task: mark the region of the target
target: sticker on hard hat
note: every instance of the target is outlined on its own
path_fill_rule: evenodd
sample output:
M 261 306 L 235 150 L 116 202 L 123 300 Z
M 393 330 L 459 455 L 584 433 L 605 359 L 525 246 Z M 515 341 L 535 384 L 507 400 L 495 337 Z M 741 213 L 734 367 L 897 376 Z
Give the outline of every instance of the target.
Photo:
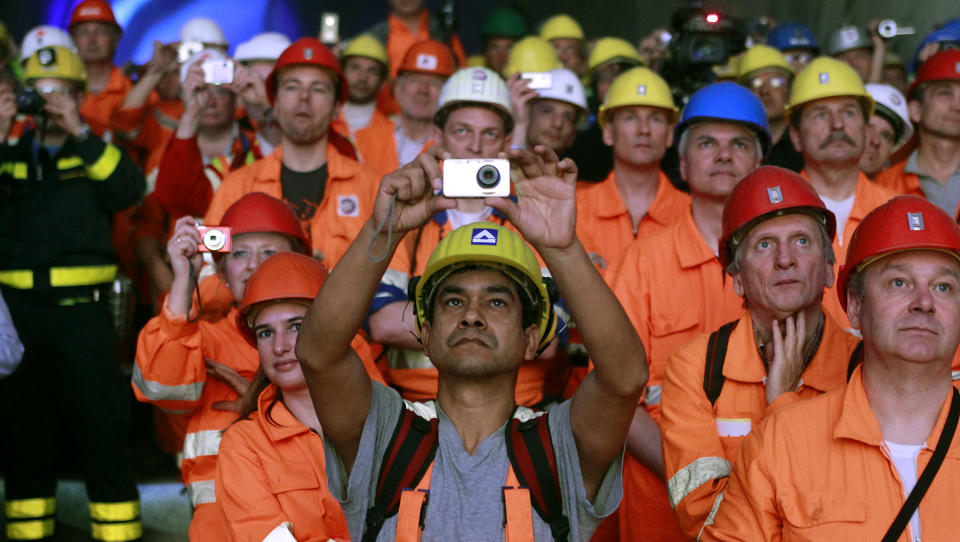
M 827 72 L 820 72 L 819 75 L 819 83 L 822 84 L 828 84 L 829 82 L 829 73 Z
M 91 7 L 85 7 L 80 9 L 77 14 L 79 16 L 98 16 L 102 14 L 102 12 L 99 7 L 93 6 Z
M 914 231 L 919 231 L 924 230 L 923 212 L 912 213 L 908 212 L 908 224 L 909 230 Z
M 646 95 L 647 90 L 647 86 L 642 84 L 643 85 L 638 85 L 637 90 L 637 95 L 644 96 Z
M 437 56 L 430 54 L 418 54 L 416 58 L 415 64 L 418 69 L 431 70 L 436 70 L 438 63 Z
M 891 103 L 898 106 L 902 104 L 902 101 L 899 95 L 895 94 L 891 94 L 889 97 Z M 960 63 L 958 63 L 958 72 L 960 72 Z
M 782 202 L 783 200 L 782 192 L 780 186 L 773 187 L 768 187 L 767 190 L 769 202 L 772 204 L 777 204 Z
M 804 35 L 802 31 L 798 29 L 795 32 L 794 36 L 789 39 L 789 45 L 809 45 L 809 42 Z
M 478 81 L 485 81 L 487 78 L 487 74 L 483 69 L 479 69 L 474 71 L 471 75 L 471 79 Z
M 355 195 L 338 195 L 338 203 L 337 212 L 338 216 L 355 217 L 359 216 L 359 208 L 358 197 Z
M 846 27 L 840 30 L 841 38 L 845 45 L 850 45 L 856 42 L 859 37 L 859 33 L 856 27 Z
M 48 66 L 52 65 L 56 63 L 56 51 L 52 48 L 44 48 L 37 51 L 37 60 L 41 66 Z
M 567 86 L 566 84 L 566 94 L 571 95 L 574 93 L 574 87 L 572 84 L 568 84 Z
M 498 237 L 498 230 L 487 228 L 474 228 L 471 241 L 471 245 L 496 245 Z
M 303 55 L 306 60 L 310 60 L 313 58 L 314 54 L 314 50 L 311 48 L 305 48 L 304 51 Z

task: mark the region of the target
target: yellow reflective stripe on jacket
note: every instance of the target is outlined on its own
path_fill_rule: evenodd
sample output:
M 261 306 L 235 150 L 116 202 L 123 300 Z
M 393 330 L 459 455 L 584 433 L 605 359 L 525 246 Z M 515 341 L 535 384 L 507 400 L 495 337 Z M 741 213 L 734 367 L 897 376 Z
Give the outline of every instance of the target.
M 121 159 L 121 151 L 115 146 L 111 144 L 107 144 L 102 154 L 95 163 L 87 167 L 87 172 L 90 179 L 98 181 L 107 179 L 116 169 Z
M 219 157 L 214 157 L 210 164 L 213 168 L 217 170 L 221 175 L 225 174 L 223 162 L 222 158 L 218 156 Z
M 123 542 L 135 540 L 142 538 L 142 525 L 140 521 L 132 521 L 134 522 L 116 523 L 91 523 L 92 539 L 109 542 Z
M 45 498 L 11 499 L 5 503 L 6 518 L 11 519 L 34 518 L 39 518 L 53 514 L 56 509 L 56 499 L 52 497 Z
M 675 508 L 686 496 L 706 482 L 715 479 L 729 477 L 731 469 L 731 464 L 727 459 L 720 457 L 701 457 L 677 472 L 667 483 L 667 488 L 671 507 Z
M 60 170 L 66 170 L 85 166 L 81 158 L 77 156 L 71 156 L 69 157 L 62 158 L 57 161 L 57 168 Z
M 3 284 L 12 288 L 21 289 L 29 289 L 33 288 L 34 283 L 32 271 L 26 270 L 12 270 L 10 271 L 0 271 L 0 284 Z
M 16 179 L 28 179 L 28 164 L 25 162 L 7 162 L 0 165 L 0 174 L 10 174 Z
M 95 266 L 56 267 L 50 269 L 50 284 L 55 287 L 76 286 L 81 286 L 99 284 L 111 281 L 116 278 L 117 270 L 117 266 L 113 265 Z
M 55 518 L 50 518 L 45 519 L 25 521 L 8 521 L 6 528 L 6 537 L 10 540 L 38 540 L 52 536 L 55 529 Z
M 140 505 L 139 501 L 126 501 L 124 502 L 111 502 L 107 503 L 97 502 L 90 502 L 89 506 L 90 510 L 90 516 L 92 521 L 108 522 L 121 522 L 134 520 L 140 518 Z

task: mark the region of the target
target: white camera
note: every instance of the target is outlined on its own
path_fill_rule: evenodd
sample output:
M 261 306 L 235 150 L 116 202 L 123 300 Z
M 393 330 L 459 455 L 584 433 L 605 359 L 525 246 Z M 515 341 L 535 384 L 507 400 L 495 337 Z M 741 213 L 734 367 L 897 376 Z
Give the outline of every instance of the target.
M 509 168 L 509 161 L 504 159 L 448 159 L 443 161 L 443 195 L 452 198 L 506 197 L 510 195 Z
M 531 80 L 527 88 L 535 90 L 549 89 L 553 87 L 553 75 L 548 72 L 523 72 L 521 78 Z
M 204 82 L 210 85 L 220 85 L 233 83 L 234 77 L 234 65 L 233 61 L 228 59 L 222 60 L 209 59 L 203 61 L 202 66 L 204 77 Z

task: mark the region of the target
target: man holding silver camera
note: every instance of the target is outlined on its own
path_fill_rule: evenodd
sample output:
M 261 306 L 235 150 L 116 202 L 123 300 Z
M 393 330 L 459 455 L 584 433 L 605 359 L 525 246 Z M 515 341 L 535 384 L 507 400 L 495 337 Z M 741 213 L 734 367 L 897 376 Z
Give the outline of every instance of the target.
M 5 450 L 6 540 L 38 540 L 53 536 L 57 466 L 62 445 L 58 423 L 64 419 L 85 477 L 90 503 L 92 537 L 97 540 L 135 541 L 142 535 L 135 475 L 128 441 L 129 401 L 120 382 L 114 326 L 108 302 L 112 282 L 117 277 L 117 258 L 109 238 L 112 214 L 137 201 L 145 187 L 143 176 L 125 153 L 94 135 L 81 118 L 79 108 L 88 86 L 82 59 L 67 48 L 56 46 L 38 50 L 27 62 L 24 76 L 32 92 L 20 93 L 20 111 L 34 114 L 20 138 L 6 138 L 17 112 L 11 83 L 0 84 L 0 277 L 0 287 L 26 351 L 18 371 L 0 383 L 0 409 L 7 432 L 2 440 Z
M 407 285 L 410 277 L 422 273 L 430 254 L 440 241 L 461 225 L 482 221 L 491 221 L 504 224 L 506 219 L 492 208 L 485 205 L 483 198 L 456 198 L 458 207 L 439 211 L 433 218 L 409 236 L 397 251 L 381 282 L 371 308 L 367 323 L 372 339 L 388 348 L 389 369 L 385 375 L 389 383 L 398 388 L 405 399 L 420 400 L 437 396 L 437 370 L 423 352 L 422 345 L 408 330 L 414 321 L 413 308 L 407 301 Z M 453 159 L 478 159 L 472 163 L 460 163 L 458 175 L 444 174 L 444 192 L 463 194 L 473 190 L 478 194 L 483 188 L 478 175 L 486 159 L 494 158 L 509 147 L 513 123 L 511 100 L 506 84 L 494 71 L 484 68 L 465 68 L 453 74 L 440 91 L 439 107 L 435 115 L 434 142 Z M 540 359 L 521 365 L 517 391 L 517 404 L 534 405 L 543 399 L 543 382 L 548 362 Z M 507 175 L 501 175 L 500 183 L 482 182 L 509 190 Z M 445 171 L 455 163 L 447 159 L 444 165 Z

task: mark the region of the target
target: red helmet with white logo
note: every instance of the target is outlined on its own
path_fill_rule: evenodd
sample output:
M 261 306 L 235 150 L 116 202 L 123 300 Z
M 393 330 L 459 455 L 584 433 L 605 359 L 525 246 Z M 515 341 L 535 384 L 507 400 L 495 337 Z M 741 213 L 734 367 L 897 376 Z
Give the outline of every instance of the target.
M 296 215 L 283 201 L 262 192 L 252 192 L 245 195 L 230 206 L 223 215 L 219 225 L 230 227 L 232 235 L 248 233 L 277 233 L 287 235 L 298 241 L 299 245 L 294 247 L 295 251 L 306 254 L 310 253 L 310 243 Z
M 328 275 L 326 267 L 318 261 L 308 256 L 289 252 L 282 252 L 269 257 L 255 270 L 246 283 L 243 297 L 237 317 L 237 326 L 243 336 L 250 344 L 255 345 L 256 341 L 252 328 L 259 310 L 263 308 L 263 303 L 276 302 L 292 302 L 308 306 L 319 292 Z
M 410 72 L 431 74 L 449 77 L 456 70 L 453 56 L 449 48 L 443 43 L 433 40 L 425 40 L 413 44 L 407 51 L 397 73 Z
M 794 213 L 806 214 L 824 226 L 831 240 L 835 237 L 836 223 L 834 214 L 828 210 L 815 191 L 805 179 L 793 171 L 775 166 L 761 166 L 741 180 L 732 191 L 724 206 L 722 220 L 722 234 L 718 244 L 718 257 L 724 269 L 731 263 L 736 248 L 754 226 L 767 219 Z
M 107 23 L 115 27 L 119 32 L 121 29 L 116 19 L 109 3 L 103 0 L 84 0 L 75 7 L 72 13 L 68 28 L 72 30 L 73 26 L 79 23 L 93 21 Z
M 913 195 L 896 197 L 869 213 L 859 224 L 850 241 L 844 266 L 839 270 L 837 291 L 841 305 L 845 311 L 847 307 L 847 283 L 852 272 L 859 271 L 884 256 L 900 251 L 924 249 L 955 253 L 960 259 L 960 228 L 951 216 L 925 199 Z
M 909 89 L 908 96 L 913 98 L 916 90 L 921 86 L 932 81 L 945 80 L 960 80 L 960 49 L 948 49 L 939 52 L 932 56 L 920 66 L 915 78 Z
M 275 101 L 276 97 L 277 78 L 280 71 L 288 67 L 299 65 L 316 66 L 328 70 L 334 78 L 337 86 L 338 99 L 341 103 L 347 97 L 347 84 L 338 61 L 330 49 L 315 38 L 306 37 L 298 40 L 293 43 L 282 52 L 267 79 L 266 84 L 267 97 L 272 105 Z

